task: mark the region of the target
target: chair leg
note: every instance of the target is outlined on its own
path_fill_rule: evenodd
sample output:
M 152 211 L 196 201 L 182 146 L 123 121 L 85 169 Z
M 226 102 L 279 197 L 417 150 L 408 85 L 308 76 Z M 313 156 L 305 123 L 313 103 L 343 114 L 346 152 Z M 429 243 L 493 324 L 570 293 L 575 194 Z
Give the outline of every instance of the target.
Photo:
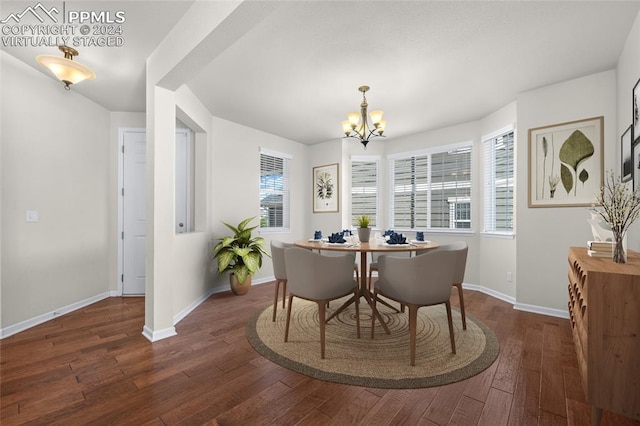
M 285 302 L 287 290 L 287 280 L 285 280 L 282 282 L 283 286 L 282 303 L 282 307 L 284 310 L 285 306 Z
M 325 331 L 326 303 L 322 302 L 318 302 L 319 317 L 320 327 L 320 337 L 321 355 L 321 359 L 325 359 Z
M 371 306 L 372 312 L 371 335 L 371 339 L 374 339 L 375 319 L 376 317 L 375 313 L 376 311 L 377 293 L 377 289 L 376 289 L 372 298 L 372 302 Z
M 452 351 L 453 354 L 456 354 L 455 341 L 453 326 L 451 310 L 451 306 L 449 301 L 446 301 L 445 303 L 447 311 L 448 320 L 449 326 L 449 330 L 451 343 Z
M 456 286 L 458 292 L 459 298 L 460 308 L 463 326 L 463 330 L 467 330 L 466 321 L 465 308 L 464 303 L 464 299 L 462 285 L 463 284 L 459 283 L 453 285 Z
M 293 295 L 289 295 L 289 302 L 287 310 L 286 321 L 285 332 L 285 336 L 284 341 L 287 342 L 289 333 L 290 318 L 292 306 Z
M 357 292 L 358 292 L 357 288 L 354 292 L 356 296 L 355 307 L 356 313 L 357 333 L 357 338 L 360 338 L 361 336 L 360 331 L 360 327 L 359 308 L 359 297 L 357 297 Z
M 409 318 L 410 340 L 410 365 L 415 367 L 416 347 L 417 322 L 417 316 L 418 306 L 409 304 Z
M 272 321 L 275 322 L 276 318 L 277 310 L 278 298 L 279 294 L 280 280 L 276 280 L 275 285 L 274 303 L 273 308 L 273 312 Z M 283 296 L 283 309 L 284 307 L 284 294 Z

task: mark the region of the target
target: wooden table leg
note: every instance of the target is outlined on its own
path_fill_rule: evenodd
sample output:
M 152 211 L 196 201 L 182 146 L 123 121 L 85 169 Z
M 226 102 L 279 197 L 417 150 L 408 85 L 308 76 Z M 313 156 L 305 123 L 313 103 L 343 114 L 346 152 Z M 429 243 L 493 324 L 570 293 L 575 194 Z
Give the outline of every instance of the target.
M 325 323 L 327 322 L 339 314 L 347 307 L 355 302 L 359 297 L 364 297 L 372 310 L 372 315 L 375 315 L 378 320 L 382 325 L 387 335 L 390 335 L 390 330 L 377 310 L 374 308 L 372 296 L 367 287 L 367 251 L 361 251 L 360 266 L 360 283 L 358 294 L 352 297 L 328 317 L 325 321 Z
M 350 299 L 341 306 L 326 319 L 325 323 L 327 323 L 333 318 L 342 312 L 342 311 L 355 302 L 357 297 L 360 297 L 358 296 L 352 296 Z

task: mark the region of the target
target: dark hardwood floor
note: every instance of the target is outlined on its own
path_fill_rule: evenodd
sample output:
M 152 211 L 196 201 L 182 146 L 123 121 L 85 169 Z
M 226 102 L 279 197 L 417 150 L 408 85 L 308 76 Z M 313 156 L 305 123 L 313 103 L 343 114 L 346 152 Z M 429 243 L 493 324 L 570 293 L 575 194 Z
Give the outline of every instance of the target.
M 362 424 L 367 425 L 590 425 L 590 411 L 584 400 L 568 321 L 514 310 L 511 305 L 478 292 L 464 291 L 467 310 L 492 328 L 500 340 L 500 356 L 491 367 L 473 378 L 446 386 L 413 390 L 390 390 L 349 386 L 315 380 L 276 365 L 257 354 L 245 339 L 245 324 L 252 313 L 272 300 L 273 283 L 253 287 L 248 295 L 239 297 L 226 293 L 212 296 L 176 326 L 177 336 L 151 344 L 141 334 L 144 318 L 143 298 L 110 298 L 0 341 L 0 424 L 121 425 L 217 424 L 222 425 L 326 425 Z M 602 425 L 636 425 L 640 424 L 605 411 Z M 454 289 L 451 300 L 455 306 L 458 299 Z

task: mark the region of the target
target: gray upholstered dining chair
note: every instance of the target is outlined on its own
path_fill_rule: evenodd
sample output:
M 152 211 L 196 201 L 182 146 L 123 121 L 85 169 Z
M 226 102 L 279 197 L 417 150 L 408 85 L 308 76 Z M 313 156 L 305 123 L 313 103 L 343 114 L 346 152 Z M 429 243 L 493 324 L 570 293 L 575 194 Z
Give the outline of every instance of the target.
M 350 294 L 357 295 L 357 284 L 353 279 L 353 256 L 348 254 L 341 256 L 325 256 L 301 248 L 294 247 L 285 250 L 285 261 L 289 293 L 289 302 L 287 310 L 284 341 L 288 342 L 293 296 L 314 302 L 318 305 L 320 336 L 321 358 L 325 358 L 326 305 L 329 301 L 341 298 Z M 356 314 L 357 336 L 360 338 L 359 303 L 355 300 Z
M 282 284 L 283 289 L 282 298 L 282 307 L 285 308 L 285 303 L 287 288 L 287 278 L 285 264 L 284 250 L 295 246 L 293 244 L 277 241 L 271 241 L 271 252 L 275 282 L 275 289 L 272 322 L 276 320 L 277 309 L 280 284 Z
M 382 295 L 409 307 L 410 359 L 410 365 L 415 367 L 416 347 L 417 312 L 419 308 L 439 304 L 445 304 L 447 313 L 452 353 L 456 353 L 450 301 L 451 285 L 455 272 L 456 254 L 448 251 L 436 251 L 409 258 L 402 258 L 382 256 L 378 260 L 380 278 L 375 282 L 373 309 L 377 309 L 376 304 L 377 296 Z M 371 338 L 374 336 L 375 319 L 376 315 L 372 315 Z
M 411 252 L 371 252 L 371 260 L 369 264 L 369 268 L 367 285 L 369 290 L 371 290 L 373 273 L 374 271 L 378 272 L 378 258 L 382 255 L 393 257 L 397 257 L 406 258 L 411 256 Z M 401 305 L 400 310 L 394 307 L 384 300 L 382 299 L 378 299 L 379 302 L 394 310 L 404 312 L 404 305 Z
M 450 251 L 456 253 L 456 260 L 455 273 L 452 285 L 456 287 L 458 293 L 463 329 L 463 330 L 467 330 L 463 290 L 462 285 L 464 279 L 468 249 L 467 244 L 463 241 L 459 241 L 448 244 L 441 245 L 437 248 L 432 250 L 417 251 L 416 256 L 435 251 Z
M 355 260 L 356 256 L 356 251 L 349 253 L 339 251 L 325 250 L 319 249 L 319 253 L 325 256 L 338 256 L 351 255 L 354 261 L 354 263 L 353 268 L 356 275 L 357 282 L 359 283 L 360 281 L 359 267 Z
M 372 281 L 372 275 L 374 271 L 378 272 L 378 258 L 382 255 L 397 257 L 410 257 L 411 253 L 409 252 L 371 252 L 371 260 L 369 264 L 368 280 L 367 284 L 369 289 L 371 289 Z

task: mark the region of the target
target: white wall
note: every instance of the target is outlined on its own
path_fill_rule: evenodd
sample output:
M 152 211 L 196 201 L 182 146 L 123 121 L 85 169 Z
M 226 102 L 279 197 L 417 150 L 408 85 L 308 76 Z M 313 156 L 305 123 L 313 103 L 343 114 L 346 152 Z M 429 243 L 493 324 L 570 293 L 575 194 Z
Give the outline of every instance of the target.
M 528 129 L 554 124 L 600 116 L 604 116 L 604 170 L 620 170 L 616 148 L 619 144 L 616 113 L 616 72 L 612 70 L 519 94 L 517 101 L 517 188 L 518 196 L 516 204 L 517 250 L 517 270 L 518 284 L 516 290 L 516 297 L 519 304 L 548 307 L 565 313 L 567 309 L 567 254 L 569 246 L 583 246 L 592 235 L 587 220 L 590 215 L 585 207 L 540 208 L 528 208 Z
M 213 135 L 213 180 L 212 191 L 213 196 L 212 231 L 214 243 L 220 238 L 230 234 L 230 230 L 220 222 L 223 221 L 235 226 L 245 218 L 257 216 L 252 225 L 259 224 L 259 207 L 260 147 L 292 155 L 290 196 L 291 202 L 290 233 L 260 233 L 266 241 L 267 252 L 271 240 L 291 242 L 308 237 L 307 219 L 311 210 L 310 195 L 311 172 L 308 160 L 310 147 L 299 143 L 215 117 L 213 117 L 212 129 Z M 271 258 L 263 258 L 263 267 L 254 277 L 254 283 L 273 277 L 273 270 Z M 229 290 L 228 273 L 220 277 L 214 269 L 212 279 L 215 291 Z M 212 262 L 211 268 L 216 268 Z
M 630 32 L 623 51 L 619 59 L 616 71 L 617 81 L 617 132 L 618 140 L 623 133 L 632 122 L 632 112 L 631 107 L 632 97 L 632 90 L 634 86 L 640 78 L 640 13 L 639 13 Z M 628 237 L 628 248 L 636 251 L 640 251 L 640 223 L 636 222 L 630 229 Z M 618 144 L 618 149 L 616 152 L 616 158 L 620 158 L 620 148 Z M 640 170 L 636 170 L 637 174 Z
M 516 265 L 516 244 L 514 238 L 485 235 L 480 235 L 477 246 L 478 282 L 465 281 L 481 285 L 504 296 L 515 299 L 517 282 Z M 480 168 L 475 175 L 480 183 L 484 172 L 482 137 L 516 123 L 517 112 L 516 103 L 512 102 L 499 110 L 482 119 L 480 123 L 480 142 L 477 146 L 478 150 Z M 479 214 L 484 210 L 483 196 L 484 198 L 483 188 L 479 186 L 480 190 L 476 197 Z M 483 218 L 481 213 L 477 229 L 480 233 L 483 229 Z M 514 149 L 514 167 L 516 166 L 515 159 L 520 155 L 527 155 Z M 512 273 L 512 282 L 507 281 L 507 273 Z M 519 196 L 514 186 L 514 200 Z M 517 149 L 517 139 L 513 142 Z M 514 139 L 518 134 L 514 133 Z M 517 234 L 517 228 L 513 232 Z M 516 170 L 514 176 L 518 175 Z
M 110 116 L 108 111 L 71 90 L 66 92 L 60 83 L 1 51 L 2 71 L 1 85 L 2 143 L 1 170 L 2 224 L 2 314 L 0 326 L 5 328 L 107 292 L 109 288 L 109 244 L 110 208 L 109 163 L 104 160 L 110 156 Z M 39 223 L 25 223 L 26 210 L 38 210 Z

